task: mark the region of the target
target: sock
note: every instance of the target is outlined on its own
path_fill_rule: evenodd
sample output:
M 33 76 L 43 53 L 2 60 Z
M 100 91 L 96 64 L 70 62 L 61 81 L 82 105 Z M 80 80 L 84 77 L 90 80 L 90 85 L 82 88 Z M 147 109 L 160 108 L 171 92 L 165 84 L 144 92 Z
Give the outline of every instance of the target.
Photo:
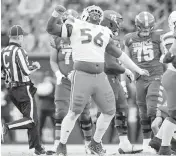
M 56 123 L 55 126 L 55 137 L 54 144 L 56 147 L 59 143 L 61 130 L 61 124 L 62 122 L 58 123 Z
M 165 124 L 162 124 L 156 136 L 157 138 L 162 139 L 163 129 L 163 125 Z
M 111 121 L 114 116 L 115 115 L 109 115 L 101 113 L 102 114 L 98 117 L 96 127 L 95 133 L 93 139 L 94 137 L 95 142 L 100 143 L 102 139 L 102 138 L 106 131 Z
M 144 147 L 148 146 L 151 139 L 143 139 L 143 147 Z
M 176 124 L 173 123 L 166 119 L 165 119 L 163 123 L 163 129 L 162 138 L 162 142 L 161 146 L 170 146 L 171 140 L 174 134 L 174 132 L 176 129 Z
M 80 126 L 84 136 L 85 141 L 91 141 L 92 133 L 92 122 L 91 118 L 87 121 L 80 121 Z
M 69 111 L 67 115 L 66 115 L 62 122 L 61 127 L 61 132 L 60 143 L 65 144 L 66 144 L 69 136 L 71 132 L 74 127 L 75 123 L 78 118 L 80 114 L 76 115 L 75 114 L 75 113 L 70 110 Z
M 120 144 L 124 143 L 129 144 L 130 144 L 130 143 L 127 136 L 126 135 L 124 136 L 119 136 Z

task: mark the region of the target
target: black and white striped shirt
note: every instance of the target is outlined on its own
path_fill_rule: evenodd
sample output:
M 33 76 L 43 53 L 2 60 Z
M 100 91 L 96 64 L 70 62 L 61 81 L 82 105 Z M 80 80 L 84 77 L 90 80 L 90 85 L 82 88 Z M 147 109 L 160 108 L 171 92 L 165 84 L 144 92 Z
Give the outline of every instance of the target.
M 28 58 L 26 51 L 24 49 L 23 50 L 19 44 L 11 42 L 9 45 L 1 50 L 1 69 L 4 73 L 5 74 L 5 78 L 6 82 L 10 82 L 9 83 L 13 81 L 18 82 L 26 82 L 30 81 L 29 75 L 30 73 Z

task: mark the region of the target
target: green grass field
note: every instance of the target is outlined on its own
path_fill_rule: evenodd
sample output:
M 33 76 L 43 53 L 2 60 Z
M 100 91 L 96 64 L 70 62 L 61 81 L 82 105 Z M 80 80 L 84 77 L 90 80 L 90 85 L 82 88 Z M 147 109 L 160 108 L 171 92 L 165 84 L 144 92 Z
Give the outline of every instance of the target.
M 23 145 L 10 145 L 12 144 L 6 145 L 2 144 L 1 147 L 1 156 L 33 156 L 33 151 L 28 149 L 28 145 L 27 144 Z M 82 145 L 69 145 L 67 146 L 68 152 L 68 156 L 86 156 L 85 152 L 84 151 L 84 146 Z M 107 149 L 108 156 L 117 156 L 121 154 L 116 154 L 117 152 L 117 146 L 115 145 L 105 145 L 105 149 Z M 130 156 L 134 155 L 141 156 L 150 156 L 154 154 L 141 153 L 139 154 L 127 154 L 124 156 Z M 46 150 L 48 150 L 52 148 L 52 145 L 44 145 Z M 54 154 L 53 156 L 55 156 Z

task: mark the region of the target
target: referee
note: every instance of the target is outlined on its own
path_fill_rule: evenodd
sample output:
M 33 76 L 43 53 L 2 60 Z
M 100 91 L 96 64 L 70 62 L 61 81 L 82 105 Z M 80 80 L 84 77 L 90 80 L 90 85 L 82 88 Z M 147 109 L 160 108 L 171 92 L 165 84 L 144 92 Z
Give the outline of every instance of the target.
M 39 133 L 37 110 L 36 104 L 34 99 L 34 95 L 36 91 L 36 89 L 31 81 L 29 77 L 30 74 L 34 72 L 38 69 L 40 68 L 40 64 L 37 62 L 32 63 L 32 66 L 29 66 L 28 57 L 26 52 L 22 47 L 24 36 L 28 34 L 23 31 L 23 30 L 21 26 L 17 25 L 15 25 L 10 28 L 9 35 L 10 40 L 9 41 L 9 45 L 1 50 L 1 78 L 4 79 L 7 84 L 10 98 L 14 104 L 23 115 L 23 118 L 12 122 L 3 124 L 2 129 L 2 141 L 4 137 L 4 136 L 9 130 L 22 129 L 28 129 L 28 135 L 29 149 L 35 148 L 34 154 L 38 155 L 45 154 L 45 151 L 41 144 Z

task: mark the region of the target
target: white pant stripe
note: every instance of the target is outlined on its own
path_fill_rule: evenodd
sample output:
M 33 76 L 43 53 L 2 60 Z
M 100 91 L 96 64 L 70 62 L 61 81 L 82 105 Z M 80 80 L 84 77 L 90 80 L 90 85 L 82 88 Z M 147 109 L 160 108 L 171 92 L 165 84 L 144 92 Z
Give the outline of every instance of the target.
M 27 92 L 30 99 L 31 108 L 30 112 L 30 116 L 32 120 L 33 121 L 34 121 L 33 116 L 34 111 L 33 104 L 33 99 L 29 90 L 29 87 L 31 86 L 27 86 Z
M 18 127 L 29 124 L 29 123 L 33 123 L 33 121 L 32 120 L 28 120 L 20 123 L 16 123 L 11 125 L 8 125 L 9 129 L 16 127 Z

